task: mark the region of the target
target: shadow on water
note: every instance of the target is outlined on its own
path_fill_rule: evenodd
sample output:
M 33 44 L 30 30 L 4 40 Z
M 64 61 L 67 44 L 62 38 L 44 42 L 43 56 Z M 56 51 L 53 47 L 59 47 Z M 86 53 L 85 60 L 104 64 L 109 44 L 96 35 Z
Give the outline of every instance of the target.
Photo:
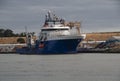
M 81 52 L 77 53 L 66 53 L 62 54 L 64 53 L 51 54 L 18 54 L 21 55 L 46 55 L 44 56 L 51 55 L 77 55 L 82 54 L 80 55 L 85 54 L 120 54 L 120 53 L 105 53 L 101 52 L 103 53 L 99 52 Z
M 80 54 L 80 53 L 75 53 L 75 54 L 72 53 L 67 53 L 67 54 L 57 53 L 57 54 L 19 54 L 19 55 L 77 55 L 77 54 Z M 81 53 L 82 54 L 82 53 Z

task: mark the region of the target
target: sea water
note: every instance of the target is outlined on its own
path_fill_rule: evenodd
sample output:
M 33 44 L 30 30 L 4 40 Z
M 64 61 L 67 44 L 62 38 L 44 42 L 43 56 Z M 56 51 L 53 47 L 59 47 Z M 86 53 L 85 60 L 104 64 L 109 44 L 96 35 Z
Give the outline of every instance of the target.
M 120 54 L 107 54 L 93 53 L 95 54 L 89 53 L 90 54 L 79 53 L 81 54 L 76 54 L 58 55 L 28 55 L 10 54 L 0 54 L 0 81 L 120 81 Z

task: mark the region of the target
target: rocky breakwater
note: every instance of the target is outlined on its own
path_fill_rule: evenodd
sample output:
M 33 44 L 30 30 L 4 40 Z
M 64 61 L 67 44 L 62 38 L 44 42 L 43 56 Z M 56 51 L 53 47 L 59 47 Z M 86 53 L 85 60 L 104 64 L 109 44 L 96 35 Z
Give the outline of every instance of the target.
M 20 48 L 26 45 L 27 44 L 0 44 L 0 52 L 1 54 L 6 53 L 16 53 L 16 49 L 19 48 Z

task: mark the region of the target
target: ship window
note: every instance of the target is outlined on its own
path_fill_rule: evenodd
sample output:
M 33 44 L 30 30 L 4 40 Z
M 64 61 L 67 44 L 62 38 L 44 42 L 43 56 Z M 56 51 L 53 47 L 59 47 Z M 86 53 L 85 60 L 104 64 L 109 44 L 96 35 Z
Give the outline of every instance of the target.
M 70 30 L 66 28 L 67 29 L 42 29 L 42 31 L 53 31 L 64 30 Z

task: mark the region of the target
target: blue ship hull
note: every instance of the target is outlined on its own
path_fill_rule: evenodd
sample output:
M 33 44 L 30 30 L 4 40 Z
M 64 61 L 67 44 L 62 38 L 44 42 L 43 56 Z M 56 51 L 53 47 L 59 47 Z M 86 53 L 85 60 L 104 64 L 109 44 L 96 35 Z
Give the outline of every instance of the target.
M 78 45 L 82 40 L 82 38 L 77 38 L 79 39 L 71 39 L 57 40 L 51 40 L 42 42 L 43 45 L 44 43 L 44 46 L 40 47 L 41 42 L 40 41 L 36 41 L 36 45 L 33 47 L 31 47 L 27 48 L 29 47 L 24 47 L 20 49 L 16 49 L 18 50 L 15 52 L 22 54 L 60 54 L 73 53 L 77 53 L 76 49 Z

